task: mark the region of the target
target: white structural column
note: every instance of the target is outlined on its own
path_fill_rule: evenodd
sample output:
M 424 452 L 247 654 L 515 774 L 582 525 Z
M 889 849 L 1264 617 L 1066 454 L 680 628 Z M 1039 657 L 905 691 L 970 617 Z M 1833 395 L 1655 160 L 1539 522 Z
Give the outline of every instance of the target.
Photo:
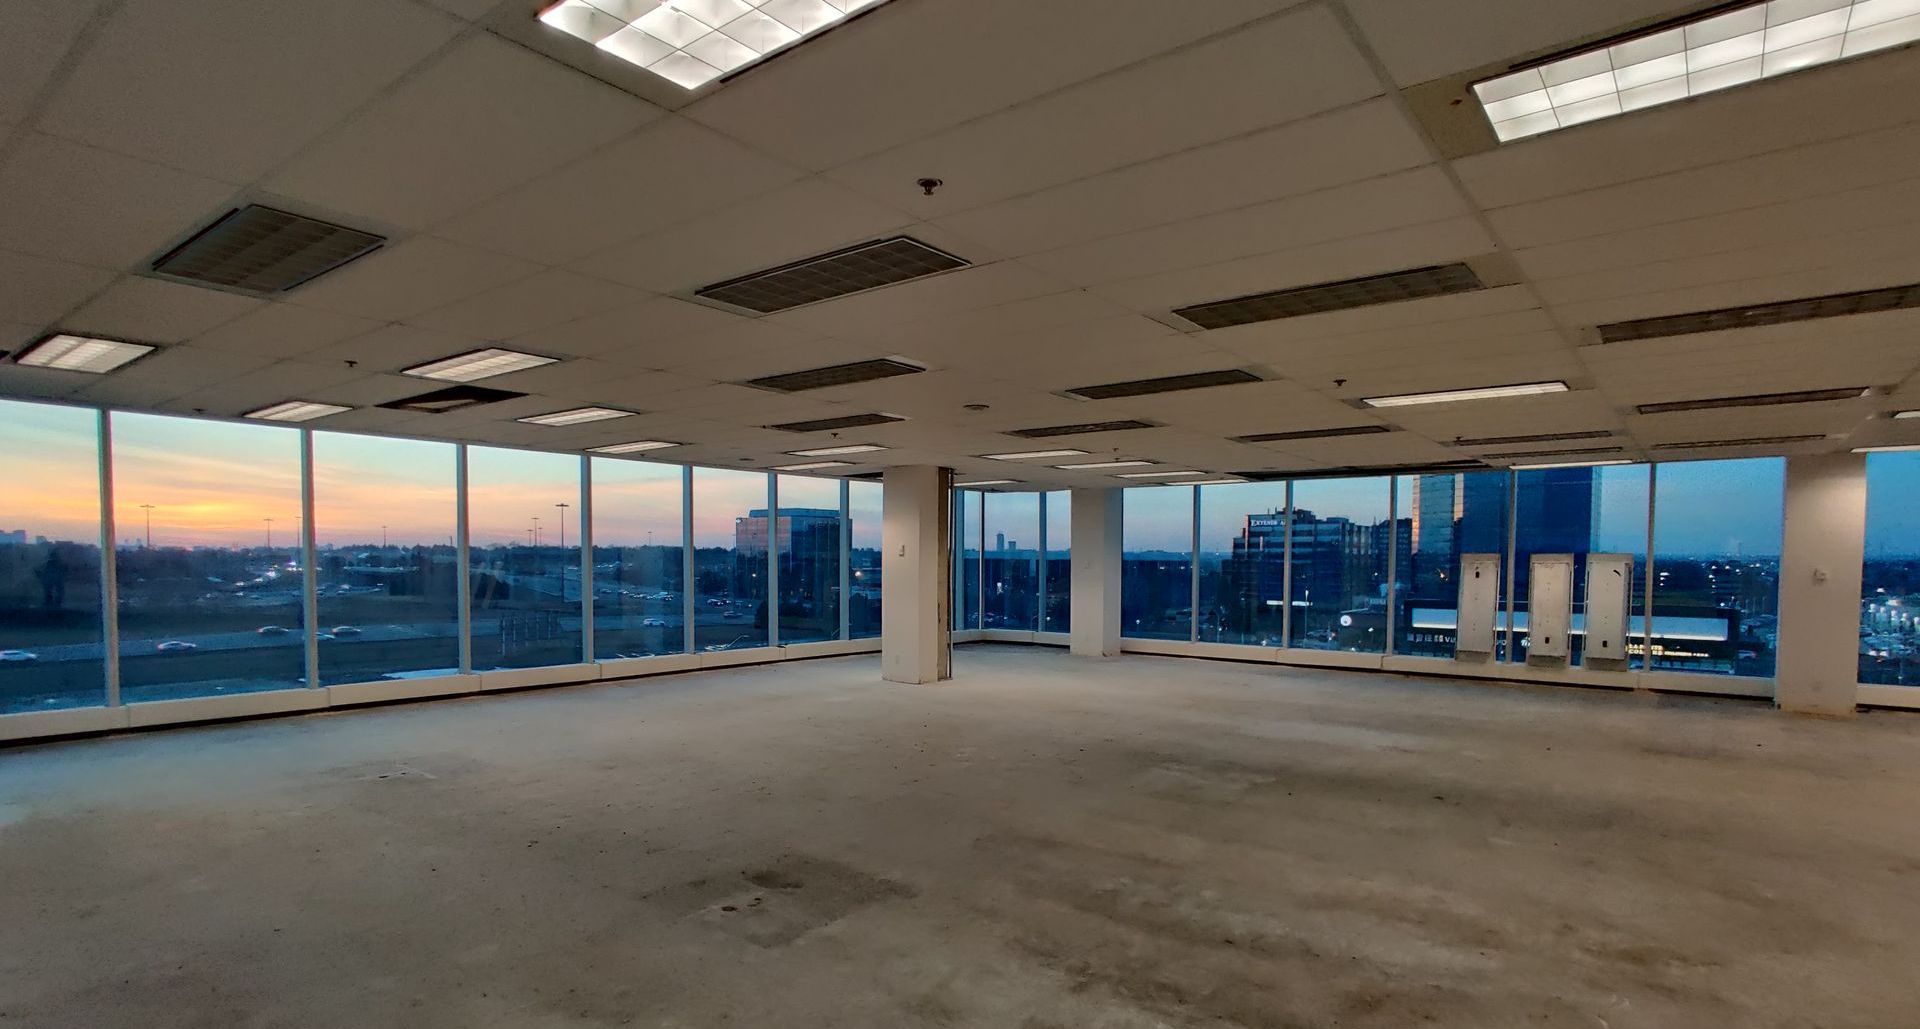
M 886 681 L 910 684 L 933 683 L 949 677 L 950 620 L 948 571 L 952 564 L 947 542 L 949 473 L 931 465 L 887 468 L 883 477 L 882 628 L 882 673 Z
M 1080 656 L 1111 656 L 1120 654 L 1123 492 L 1120 488 L 1074 489 L 1071 496 L 1071 554 L 1070 645 L 1072 654 Z
M 1831 454 L 1788 458 L 1786 469 L 1783 541 L 1780 568 L 1776 702 L 1784 710 L 1829 715 L 1851 715 L 1855 710 L 1855 687 L 1858 676 L 1859 608 L 1865 535 L 1866 489 L 1864 455 Z

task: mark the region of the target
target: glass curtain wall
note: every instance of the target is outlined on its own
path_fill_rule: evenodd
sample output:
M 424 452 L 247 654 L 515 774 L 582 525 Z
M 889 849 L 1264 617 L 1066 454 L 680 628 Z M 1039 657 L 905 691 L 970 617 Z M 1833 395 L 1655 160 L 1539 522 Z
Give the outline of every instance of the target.
M 1040 503 L 1038 493 L 1020 492 L 983 494 L 985 538 L 984 566 L 985 590 L 984 628 L 1033 632 L 1038 628 Z
M 93 410 L 0 401 L 0 432 L 8 441 L 0 456 L 0 558 L 0 714 L 106 704 L 101 589 L 101 499 L 99 479 L 98 416 Z
M 1122 583 L 1121 598 L 1122 636 L 1140 638 L 1186 640 L 1192 639 L 1193 615 L 1192 578 L 1195 486 L 1158 486 L 1127 489 L 1124 496 L 1122 535 Z
M 1041 615 L 1041 632 L 1068 633 L 1071 627 L 1071 491 L 1055 491 L 1044 494 L 1044 549 L 1043 562 L 1045 598 Z
M 1785 459 L 1768 458 L 1659 464 L 1655 469 L 1652 668 L 1765 677 L 1774 673 L 1779 565 L 1784 496 Z
M 778 475 L 778 509 L 775 530 L 778 557 L 779 639 L 782 644 L 822 641 L 840 638 L 840 573 L 843 524 L 840 500 L 841 484 L 836 480 L 794 475 Z
M 955 598 L 954 629 L 976 629 L 981 627 L 981 589 L 982 563 L 983 495 L 980 491 L 964 490 L 957 493 L 954 508 L 954 534 L 953 549 L 955 557 L 954 590 Z
M 1286 515 L 1287 511 L 1287 483 L 1281 482 L 1201 486 L 1200 490 L 1200 547 L 1196 558 L 1199 580 L 1198 637 L 1201 641 L 1275 647 L 1284 645 Z
M 695 647 L 702 652 L 715 652 L 767 646 L 770 638 L 767 606 L 769 473 L 703 468 L 693 469 L 695 573 Z
M 1920 624 L 1916 624 L 1915 612 L 1920 606 L 1920 453 L 1875 453 L 1867 456 L 1867 496 L 1866 541 L 1863 559 L 1859 669 L 1859 682 L 1894 685 L 1920 685 Z
M 454 674 L 459 670 L 459 580 L 457 540 L 457 449 L 453 444 L 320 432 L 313 433 L 316 567 L 315 571 L 320 679 L 327 684 Z
M 1634 556 L 1634 580 L 1630 587 L 1632 633 L 1644 634 L 1644 623 L 1650 465 L 1628 465 L 1525 470 L 1514 473 L 1514 646 L 1511 659 L 1520 663 L 1527 659 L 1527 607 L 1531 586 L 1531 560 L 1535 554 L 1572 554 L 1574 566 L 1570 665 L 1581 663 L 1584 654 L 1587 557 L 1591 553 L 1622 553 Z M 1627 651 L 1638 665 L 1644 650 L 1644 637 L 1629 641 Z
M 882 518 L 883 487 L 879 483 L 848 481 L 847 485 L 850 520 L 850 530 L 848 619 L 850 639 L 873 638 L 881 635 L 881 595 L 882 579 L 881 558 L 883 525 Z
M 1390 479 L 1385 477 L 1296 481 L 1290 513 L 1291 596 L 1290 645 L 1303 648 L 1377 653 L 1385 651 L 1387 628 L 1386 606 L 1390 555 L 1394 547 L 1410 542 L 1396 528 L 1389 504 Z
M 476 446 L 468 447 L 469 514 L 473 665 L 476 670 L 519 668 L 575 663 L 583 660 L 579 512 L 581 459 L 577 456 Z
M 1489 471 L 1402 476 L 1398 480 L 1396 534 L 1405 526 L 1406 548 L 1399 553 L 1396 571 L 1398 604 L 1395 620 L 1395 653 L 1417 656 L 1454 657 L 1458 608 L 1458 578 L 1462 554 L 1499 554 L 1504 564 L 1508 534 L 1508 471 Z M 1504 575 L 1500 603 L 1505 604 Z
M 297 688 L 306 685 L 301 452 L 299 431 L 287 428 L 115 412 L 111 415 L 116 527 L 127 526 L 116 549 L 121 695 L 127 703 Z
M 685 470 L 680 466 L 604 457 L 591 458 L 594 656 L 598 659 L 627 658 L 681 653 L 685 650 L 684 561 Z

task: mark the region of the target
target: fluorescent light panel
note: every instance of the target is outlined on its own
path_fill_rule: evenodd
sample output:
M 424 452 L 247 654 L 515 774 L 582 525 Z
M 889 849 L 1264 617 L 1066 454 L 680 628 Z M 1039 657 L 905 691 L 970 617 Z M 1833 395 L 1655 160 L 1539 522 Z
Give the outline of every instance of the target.
M 1609 466 L 1627 465 L 1633 462 L 1627 459 L 1600 460 L 1521 464 L 1509 465 L 1510 469 L 1518 471 L 1523 470 L 1546 470 L 1570 468 L 1602 467 Z
M 1102 470 L 1118 468 L 1149 467 L 1155 462 L 1140 460 L 1124 460 L 1119 461 L 1074 464 L 1054 466 L 1059 470 Z
M 629 454 L 669 448 L 682 445 L 676 442 L 650 441 L 639 441 L 589 448 L 592 453 L 613 454 Z
M 1439 403 L 1485 400 L 1568 392 L 1568 387 L 1564 381 L 1552 381 L 1391 396 L 1363 398 L 1362 403 L 1375 408 L 1414 406 Z
M 602 51 L 691 90 L 755 62 L 795 42 L 815 35 L 856 12 L 885 0 L 563 0 L 542 11 L 538 20 L 598 47 Z
M 1183 478 L 1195 476 L 1202 476 L 1208 473 L 1201 471 L 1186 470 L 1188 471 L 1173 471 L 1122 473 L 1115 477 L 1126 479 L 1162 479 Z
M 558 359 L 497 348 L 489 348 L 457 355 L 402 370 L 402 374 L 450 382 L 470 382 L 554 363 Z
M 1062 449 L 998 454 L 982 455 L 984 459 L 1007 461 L 1018 460 L 1063 458 L 1067 457 L 1088 456 L 1089 452 L 1076 449 Z
M 1506 142 L 1672 102 L 1761 79 L 1837 61 L 1920 40 L 1920 0 L 1770 0 L 1638 35 L 1475 84 L 1473 89 L 1498 139 Z
M 1907 444 L 1905 445 L 1890 445 L 1859 447 L 1852 449 L 1852 453 L 1860 454 L 1906 452 L 1920 451 L 1920 444 Z
M 1241 484 L 1245 484 L 1248 480 L 1237 478 L 1219 478 L 1211 479 L 1197 480 L 1180 484 L 1197 486 L 1220 485 Z
M 835 457 L 884 451 L 890 449 L 884 446 L 867 444 L 856 444 L 787 452 L 789 456 L 813 458 L 818 457 Z
M 12 360 L 18 365 L 105 375 L 155 351 L 154 346 L 104 338 L 57 333 L 43 338 L 17 353 Z
M 350 407 L 309 401 L 291 400 L 246 413 L 243 417 L 260 420 L 286 422 L 303 422 L 348 411 Z
M 569 426 L 633 416 L 634 412 L 601 407 L 582 407 L 539 415 L 520 418 L 515 420 L 524 423 L 551 426 Z
M 1016 484 L 1016 480 L 1004 479 L 996 479 L 992 480 L 981 480 L 965 482 L 956 482 L 954 487 L 978 487 L 1008 485 Z
M 1904 410 L 1893 413 L 1892 417 L 1896 419 L 1907 419 L 1920 418 L 1920 410 Z
M 780 466 L 775 466 L 774 470 L 786 472 L 800 472 L 842 467 L 852 467 L 854 463 L 843 461 L 821 461 Z

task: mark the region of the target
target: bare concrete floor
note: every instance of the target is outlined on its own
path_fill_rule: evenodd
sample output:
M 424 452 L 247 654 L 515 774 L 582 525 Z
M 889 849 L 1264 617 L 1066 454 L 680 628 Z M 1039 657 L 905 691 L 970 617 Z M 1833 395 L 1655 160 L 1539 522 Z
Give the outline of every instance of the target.
M 0 1026 L 287 1027 L 1121 1027 L 1887 1027 L 1920 1026 L 1920 717 L 1876 714 L 1848 724 L 1794 719 L 1751 704 L 1498 687 L 1140 657 L 1095 663 L 1019 648 L 965 648 L 955 684 L 918 688 L 881 685 L 871 657 L 160 733 L 0 752 Z

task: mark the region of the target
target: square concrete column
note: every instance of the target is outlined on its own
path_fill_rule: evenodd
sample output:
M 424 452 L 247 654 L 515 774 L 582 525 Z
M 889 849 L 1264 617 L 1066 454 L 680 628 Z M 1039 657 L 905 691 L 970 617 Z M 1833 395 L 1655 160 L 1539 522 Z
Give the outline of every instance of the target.
M 887 468 L 883 480 L 882 622 L 882 671 L 884 680 L 909 684 L 931 683 L 950 678 L 951 524 L 949 514 L 950 471 L 940 467 L 914 466 Z
M 1072 654 L 1082 656 L 1110 656 L 1120 654 L 1123 490 L 1118 488 L 1074 489 L 1071 495 L 1071 587 L 1070 645 Z
M 1865 536 L 1866 486 L 1864 454 L 1830 454 L 1787 458 L 1783 539 L 1780 566 L 1777 648 L 1776 702 L 1784 710 L 1827 715 L 1851 715 L 1856 711 L 1855 688 L 1858 677 L 1859 616 Z

